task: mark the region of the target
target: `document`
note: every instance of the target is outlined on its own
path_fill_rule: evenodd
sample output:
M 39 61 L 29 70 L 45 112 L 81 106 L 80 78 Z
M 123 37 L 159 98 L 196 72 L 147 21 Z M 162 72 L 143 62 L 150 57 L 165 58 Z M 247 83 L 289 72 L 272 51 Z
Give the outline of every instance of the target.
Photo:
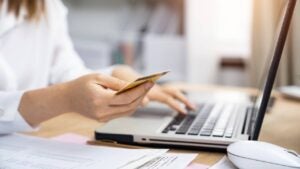
M 128 169 L 132 168 L 139 169 L 170 169 L 206 169 L 209 167 L 208 166 L 197 164 L 192 164 L 187 167 L 189 168 L 184 168 L 198 155 L 196 154 L 180 154 L 170 153 L 164 154 L 155 158 L 152 156 L 157 156 L 157 153 L 153 153 L 155 154 L 150 154 L 135 161 L 132 161 L 120 168 L 125 169 L 129 168 Z M 89 139 L 89 138 L 73 133 L 68 133 L 61 135 L 51 138 L 51 140 L 55 140 L 63 142 L 78 144 L 86 144 L 86 143 Z
M 0 169 L 16 169 L 20 168 L 25 169 L 91 169 L 107 168 L 112 169 L 122 168 L 128 164 L 143 161 L 143 159 L 151 160 L 165 153 L 168 149 L 135 149 L 113 148 L 107 147 L 72 144 L 66 143 L 40 138 L 22 135 L 14 134 L 12 135 L 0 135 Z M 141 165 L 140 163 L 135 165 Z
M 181 154 L 171 153 L 167 153 L 155 158 L 152 160 L 137 168 L 138 169 L 183 169 L 187 167 L 185 166 L 188 166 L 197 155 L 198 154 Z
M 208 169 L 209 167 L 209 166 L 202 164 L 197 163 L 193 163 L 191 164 L 186 168 L 184 169 Z
M 89 138 L 78 134 L 72 133 L 67 133 L 54 137 L 52 137 L 51 140 L 53 140 L 67 143 L 80 144 L 85 145 L 89 139 Z

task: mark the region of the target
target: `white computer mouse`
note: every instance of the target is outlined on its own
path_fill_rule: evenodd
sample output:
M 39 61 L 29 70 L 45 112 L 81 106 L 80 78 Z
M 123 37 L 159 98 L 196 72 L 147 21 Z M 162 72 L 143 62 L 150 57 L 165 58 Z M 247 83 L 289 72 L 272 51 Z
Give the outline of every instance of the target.
M 295 152 L 269 143 L 257 141 L 241 141 L 230 144 L 228 147 L 227 150 L 228 157 L 233 164 L 237 167 L 241 169 L 300 169 L 300 156 Z

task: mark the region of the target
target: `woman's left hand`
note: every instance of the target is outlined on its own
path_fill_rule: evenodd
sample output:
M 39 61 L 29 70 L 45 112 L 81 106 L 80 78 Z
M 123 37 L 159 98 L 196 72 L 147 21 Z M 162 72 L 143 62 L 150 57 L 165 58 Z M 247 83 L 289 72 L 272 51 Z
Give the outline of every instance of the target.
M 143 105 L 145 105 L 150 101 L 157 101 L 166 104 L 171 108 L 181 113 L 186 114 L 187 112 L 187 110 L 183 107 L 182 107 L 180 103 L 183 103 L 187 109 L 195 110 L 195 107 L 186 97 L 182 92 L 181 90 L 176 87 L 174 87 L 170 85 L 165 85 L 159 86 L 161 85 L 155 85 L 148 93 L 146 96 L 143 101 Z

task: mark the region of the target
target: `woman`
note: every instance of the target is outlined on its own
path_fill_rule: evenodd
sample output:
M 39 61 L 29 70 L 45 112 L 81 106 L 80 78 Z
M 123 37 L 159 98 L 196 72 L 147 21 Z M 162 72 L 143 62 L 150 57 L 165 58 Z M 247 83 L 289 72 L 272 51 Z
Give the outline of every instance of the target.
M 67 11 L 60 0 L 0 0 L 0 134 L 21 131 L 31 131 L 42 122 L 59 115 L 68 112 L 75 112 L 100 121 L 105 121 L 122 116 L 129 115 L 134 112 L 139 105 L 147 103 L 149 100 L 158 101 L 166 104 L 178 111 L 184 113 L 185 111 L 179 104 L 178 100 L 190 108 L 194 108 L 191 104 L 178 89 L 167 87 L 163 87 L 149 83 L 140 86 L 123 94 L 118 95 L 114 95 L 115 91 L 125 86 L 128 81 L 132 81 L 139 75 L 127 66 L 115 66 L 95 73 L 85 67 L 82 61 L 74 50 L 72 43 L 68 34 L 66 18 Z

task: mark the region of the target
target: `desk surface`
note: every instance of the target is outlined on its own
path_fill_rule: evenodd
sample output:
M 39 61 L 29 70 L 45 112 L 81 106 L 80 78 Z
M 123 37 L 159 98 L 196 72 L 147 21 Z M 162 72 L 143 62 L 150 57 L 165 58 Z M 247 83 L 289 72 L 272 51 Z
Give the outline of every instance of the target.
M 260 136 L 260 140 L 265 141 L 285 147 L 300 152 L 300 132 L 298 131 L 300 127 L 300 102 L 295 101 L 286 99 L 279 95 L 280 94 L 275 94 L 276 98 L 275 104 L 270 112 L 265 117 L 262 129 Z M 42 124 L 40 130 L 29 134 L 41 137 L 52 137 L 66 133 L 70 132 L 79 134 L 87 136 L 93 139 L 94 129 L 102 125 L 99 122 L 83 117 L 77 114 L 72 113 L 68 113 L 52 119 Z M 206 164 L 210 165 L 215 163 L 225 155 L 224 153 L 213 152 L 203 151 L 196 151 L 176 150 L 172 149 L 171 151 L 180 152 L 191 152 L 199 154 L 194 161 L 199 163 Z M 194 91 L 209 91 L 213 90 L 232 91 L 239 91 L 248 93 L 255 92 L 251 89 L 239 88 L 228 88 L 212 86 L 189 85 L 185 84 L 177 84 L 175 85 L 185 90 Z

